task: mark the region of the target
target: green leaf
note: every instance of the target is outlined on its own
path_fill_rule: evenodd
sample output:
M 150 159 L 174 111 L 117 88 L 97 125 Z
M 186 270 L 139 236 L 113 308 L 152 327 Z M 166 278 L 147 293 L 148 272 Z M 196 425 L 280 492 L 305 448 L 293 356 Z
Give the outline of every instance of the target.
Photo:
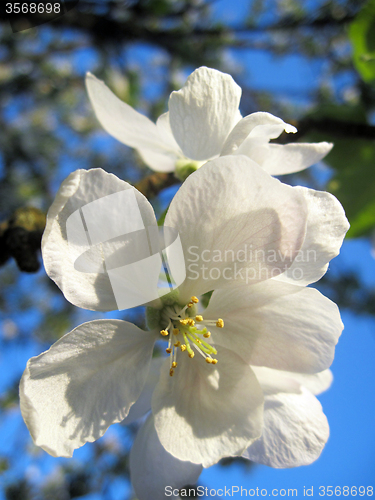
M 326 159 L 327 163 L 336 170 L 336 174 L 326 188 L 331 192 L 339 199 L 343 205 L 350 223 L 351 227 L 348 233 L 348 237 L 356 237 L 365 235 L 371 231 L 375 226 L 375 144 L 371 141 L 359 139 L 350 139 L 352 140 L 332 138 L 335 145 L 332 151 Z
M 364 81 L 368 83 L 375 81 L 375 0 L 370 0 L 358 14 L 350 26 L 349 31 L 349 35 L 353 48 L 353 57 L 354 65 Z
M 351 225 L 347 237 L 354 237 L 369 235 L 375 229 L 375 141 L 364 139 L 345 137 L 341 136 L 333 129 L 331 133 L 313 132 L 306 137 L 307 142 L 329 141 L 333 143 L 334 147 L 324 161 L 334 169 L 334 175 L 325 188 L 337 197 L 342 204 Z M 312 118 L 322 120 L 330 118 L 352 124 L 359 123 L 367 123 L 366 112 L 361 105 L 337 105 L 324 103 L 309 113 Z

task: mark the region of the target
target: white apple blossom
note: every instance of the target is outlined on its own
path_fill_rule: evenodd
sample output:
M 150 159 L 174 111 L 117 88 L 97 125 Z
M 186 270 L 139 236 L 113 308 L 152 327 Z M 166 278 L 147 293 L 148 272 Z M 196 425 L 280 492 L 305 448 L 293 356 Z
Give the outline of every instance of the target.
M 296 133 L 296 128 L 269 113 L 257 112 L 242 118 L 239 109 L 241 89 L 229 75 L 213 69 L 202 67 L 194 71 L 188 78 L 181 90 L 171 93 L 168 105 L 169 111 L 160 116 L 155 124 L 148 118 L 117 98 L 104 83 L 91 74 L 87 74 L 86 83 L 90 99 L 98 119 L 107 132 L 121 142 L 137 150 L 147 165 L 154 170 L 161 172 L 173 172 L 184 178 L 189 172 L 198 168 L 208 160 L 224 155 L 237 154 L 248 156 L 259 164 L 271 175 L 280 175 L 300 171 L 321 160 L 332 149 L 332 144 L 327 142 L 313 143 L 294 143 L 285 145 L 269 144 L 270 140 L 278 137 L 284 130 L 289 133 Z
M 293 282 L 293 272 L 283 280 L 302 249 L 308 246 L 316 250 L 319 258 L 303 263 L 304 284 L 312 282 L 323 273 L 329 260 L 337 254 L 348 226 L 342 207 L 332 195 L 288 186 L 271 177 L 249 158 L 238 155 L 219 158 L 209 162 L 186 180 L 173 199 L 164 224 L 178 230 L 187 263 L 194 247 L 194 263 L 198 268 L 187 265 L 185 282 L 175 291 L 148 306 L 148 332 L 125 321 L 106 319 L 85 323 L 64 336 L 47 351 L 29 361 L 20 385 L 21 412 L 35 443 L 54 456 L 71 456 L 75 449 L 102 436 L 111 423 L 134 419 L 148 409 L 152 393 L 152 414 L 137 438 L 131 460 L 132 480 L 138 490 L 142 489 L 141 475 L 147 470 L 156 484 L 153 498 L 163 498 L 159 490 L 165 482 L 182 486 L 197 479 L 202 467 L 208 467 L 224 457 L 246 453 L 279 466 L 291 464 L 281 453 L 278 463 L 270 455 L 265 424 L 275 418 L 266 405 L 271 392 L 264 389 L 273 370 L 300 373 L 308 377 L 327 369 L 332 362 L 335 345 L 343 328 L 337 306 L 317 291 Z M 153 209 L 147 200 L 129 184 L 100 169 L 74 172 L 64 181 L 48 214 L 41 250 L 46 270 L 72 304 L 94 310 L 103 311 L 118 308 L 106 273 L 79 272 L 75 269 L 66 232 L 66 221 L 71 214 L 96 199 L 124 190 L 133 189 L 145 225 L 156 225 Z M 319 416 L 322 427 L 317 433 L 309 415 L 296 409 L 295 428 L 288 431 L 291 436 L 304 431 L 306 438 L 293 452 L 297 462 L 310 461 L 318 456 L 327 438 L 324 416 Z M 159 371 L 152 356 L 155 341 L 167 339 L 167 358 L 161 368 L 159 377 L 148 378 L 149 369 Z M 197 310 L 198 296 L 214 290 L 207 310 Z M 288 394 L 299 393 L 296 384 L 287 387 L 289 376 L 281 374 L 287 381 L 283 387 Z M 245 260 L 241 252 L 246 247 L 257 251 Z M 226 253 L 234 257 L 229 261 L 215 257 Z M 148 498 L 144 488 L 138 495 L 142 500 Z M 113 212 L 113 218 L 127 216 Z M 301 398 L 290 403 L 297 407 Z M 263 258 L 272 253 L 273 259 Z M 158 456 L 163 460 L 156 466 Z M 114 242 L 113 251 L 119 251 Z

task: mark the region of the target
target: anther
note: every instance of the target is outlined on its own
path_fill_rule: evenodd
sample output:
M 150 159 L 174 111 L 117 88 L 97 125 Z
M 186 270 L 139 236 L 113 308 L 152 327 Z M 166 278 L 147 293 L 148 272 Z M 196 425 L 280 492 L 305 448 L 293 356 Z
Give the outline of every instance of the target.
M 171 368 L 169 373 L 171 377 L 172 375 L 173 377 L 174 372 L 175 371 Z
M 205 358 L 205 359 L 208 364 L 212 364 L 213 360 L 212 358 L 208 357 Z
M 224 323 L 223 319 L 219 318 L 216 323 L 216 326 L 220 328 L 223 328 L 224 327 Z
M 187 319 L 181 319 L 179 320 L 180 324 L 185 325 L 187 325 L 189 320 Z
M 179 329 L 177 328 L 175 328 L 172 330 L 174 335 L 178 335 L 179 331 Z
M 180 348 L 183 353 L 186 349 L 187 348 L 185 344 L 182 344 L 180 347 Z
M 171 348 L 167 348 L 166 351 L 169 355 L 172 351 L 172 349 Z
M 188 355 L 189 357 L 190 358 L 194 358 L 195 353 L 192 351 L 191 352 L 190 351 Z
M 164 336 L 168 336 L 169 335 L 168 331 L 164 330 L 162 330 L 161 329 L 160 334 Z
M 191 302 L 196 304 L 197 302 L 198 304 L 199 300 L 196 296 L 192 296 L 191 298 Z
M 211 332 L 207 332 L 203 334 L 203 337 L 208 338 L 211 336 Z
M 172 362 L 172 368 L 176 368 L 177 366 L 177 362 L 173 361 L 175 362 Z
M 194 320 L 192 318 L 188 318 L 190 319 L 187 319 L 187 324 L 190 326 L 194 326 L 195 324 Z
M 214 364 L 214 365 L 218 363 L 218 360 L 213 358 L 212 360 L 212 364 Z
M 199 322 L 203 321 L 203 316 L 201 315 L 196 315 L 195 318 L 196 321 Z
M 179 347 L 181 345 L 180 341 L 178 341 L 175 343 L 174 344 L 175 347 Z

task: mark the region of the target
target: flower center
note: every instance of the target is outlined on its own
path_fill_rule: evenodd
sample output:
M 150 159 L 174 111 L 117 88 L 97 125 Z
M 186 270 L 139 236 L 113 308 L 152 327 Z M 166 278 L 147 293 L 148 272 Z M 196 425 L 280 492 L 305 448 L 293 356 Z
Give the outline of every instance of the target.
M 216 349 L 204 339 L 210 339 L 211 334 L 207 327 L 211 326 L 215 326 L 220 328 L 224 327 L 224 322 L 220 317 L 217 321 L 209 320 L 204 320 L 203 316 L 199 314 L 195 314 L 196 310 L 196 305 L 199 301 L 197 297 L 192 296 L 188 304 L 182 308 L 176 304 L 167 306 L 163 309 L 161 318 L 164 324 L 167 323 L 167 327 L 160 331 L 161 336 L 168 337 L 168 346 L 166 351 L 170 356 L 170 374 L 172 377 L 177 366 L 177 353 L 179 348 L 182 353 L 186 352 L 189 358 L 194 358 L 195 351 L 204 357 L 207 363 L 214 365 L 219 361 L 212 356 L 217 354 Z

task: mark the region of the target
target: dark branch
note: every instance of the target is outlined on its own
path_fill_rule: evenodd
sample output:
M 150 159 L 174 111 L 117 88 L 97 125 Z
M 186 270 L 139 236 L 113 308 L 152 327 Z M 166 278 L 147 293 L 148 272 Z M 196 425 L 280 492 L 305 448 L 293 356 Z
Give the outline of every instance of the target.
M 311 132 L 320 132 L 340 137 L 344 137 L 350 139 L 360 139 L 375 140 L 375 126 L 363 123 L 349 122 L 328 118 L 321 119 L 305 118 L 299 122 L 294 124 L 299 131 L 295 134 L 284 134 L 278 142 L 286 143 L 287 142 L 296 142 Z

